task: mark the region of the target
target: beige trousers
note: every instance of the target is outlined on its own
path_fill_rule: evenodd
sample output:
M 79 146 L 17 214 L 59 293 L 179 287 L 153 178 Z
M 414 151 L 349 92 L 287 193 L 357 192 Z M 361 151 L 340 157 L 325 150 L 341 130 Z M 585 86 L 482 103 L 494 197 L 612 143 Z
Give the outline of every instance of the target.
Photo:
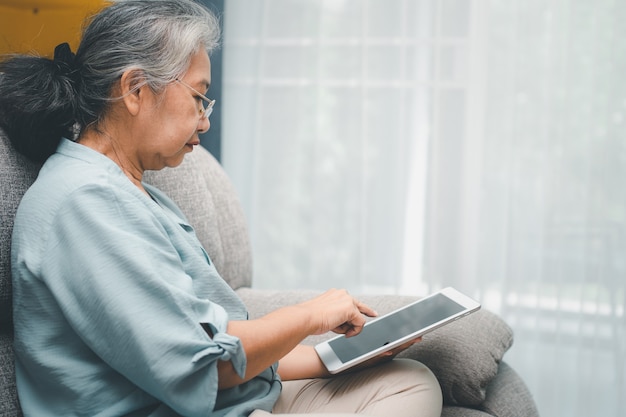
M 283 390 L 271 414 L 257 409 L 250 417 L 259 417 L 272 415 L 280 415 L 284 417 L 306 414 L 310 416 L 331 417 L 345 417 L 357 415 L 375 417 L 440 417 L 442 408 L 442 396 L 439 384 L 432 372 L 425 366 L 417 361 L 405 359 L 396 359 L 385 364 L 361 371 L 325 379 L 312 379 L 283 382 Z

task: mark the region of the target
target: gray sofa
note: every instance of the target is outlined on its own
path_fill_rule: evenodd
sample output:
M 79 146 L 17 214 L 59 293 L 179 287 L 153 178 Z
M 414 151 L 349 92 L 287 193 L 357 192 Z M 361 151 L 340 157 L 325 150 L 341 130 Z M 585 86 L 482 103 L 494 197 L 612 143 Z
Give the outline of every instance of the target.
M 444 416 L 485 417 L 533 417 L 538 415 L 533 399 L 524 383 L 512 368 L 501 359 L 513 342 L 512 331 L 503 321 L 488 311 L 481 311 L 427 335 L 423 341 L 401 355 L 415 358 L 428 365 L 439 379 L 444 395 Z M 252 278 L 251 256 L 246 227 L 241 209 L 228 178 L 215 159 L 203 149 L 199 148 L 192 153 L 179 168 L 147 173 L 146 180 L 165 191 L 179 204 L 194 226 L 200 239 L 224 278 L 238 292 L 249 308 L 251 317 L 256 317 L 278 307 L 303 300 L 314 295 L 316 291 L 264 291 L 251 288 Z M 0 417 L 22 416 L 15 387 L 10 266 L 10 239 L 15 211 L 23 194 L 36 177 L 39 168 L 12 149 L 6 136 L 0 130 L 0 256 Z M 381 313 L 392 310 L 414 298 L 388 295 L 360 297 Z M 313 343 L 329 335 L 306 339 L 306 343 Z

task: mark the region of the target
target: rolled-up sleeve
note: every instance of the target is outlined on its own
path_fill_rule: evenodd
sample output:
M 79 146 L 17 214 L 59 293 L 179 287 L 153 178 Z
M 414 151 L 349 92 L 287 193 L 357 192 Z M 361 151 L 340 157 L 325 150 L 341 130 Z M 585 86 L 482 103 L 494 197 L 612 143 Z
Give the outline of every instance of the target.
M 196 354 L 192 359 L 193 363 L 199 364 L 201 367 L 203 363 L 211 363 L 216 355 L 223 361 L 231 361 L 234 369 L 239 377 L 244 378 L 246 369 L 246 356 L 241 354 L 242 350 L 241 342 L 238 338 L 225 333 L 216 333 L 213 338 L 213 340 L 216 344 L 216 346 L 211 346 Z

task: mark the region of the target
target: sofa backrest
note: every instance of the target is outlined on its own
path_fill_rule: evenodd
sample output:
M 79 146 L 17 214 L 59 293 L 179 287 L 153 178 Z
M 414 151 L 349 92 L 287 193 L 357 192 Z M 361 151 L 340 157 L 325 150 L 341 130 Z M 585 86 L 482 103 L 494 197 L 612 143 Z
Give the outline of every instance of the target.
M 251 285 L 252 275 L 251 254 L 247 228 L 241 207 L 229 179 L 218 162 L 204 148 L 198 147 L 176 168 L 146 173 L 145 180 L 163 191 L 176 201 L 187 217 L 222 277 L 235 289 Z M 24 193 L 36 178 L 40 167 L 25 158 L 14 150 L 5 134 L 0 129 L 0 416 L 6 417 L 21 416 L 15 386 L 13 343 L 11 276 L 10 269 L 10 243 L 14 216 L 18 205 Z
M 12 301 L 10 262 L 10 242 L 15 212 L 23 194 L 35 179 L 39 170 L 39 166 L 31 162 L 21 155 L 13 150 L 8 139 L 0 129 L 0 416 L 21 416 L 15 389 L 14 362 L 13 350 Z

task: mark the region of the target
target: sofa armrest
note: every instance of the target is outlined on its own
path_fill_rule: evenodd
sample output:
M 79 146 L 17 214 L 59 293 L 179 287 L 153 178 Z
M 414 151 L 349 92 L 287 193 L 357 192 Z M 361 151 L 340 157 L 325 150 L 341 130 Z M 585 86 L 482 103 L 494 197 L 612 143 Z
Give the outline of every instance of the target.
M 512 368 L 504 361 L 500 363 L 497 376 L 490 383 L 487 389 L 487 395 L 485 401 L 480 405 L 480 409 L 492 415 L 500 417 L 539 417 L 539 413 L 533 397 L 525 383 L 513 368 Z
M 485 400 L 487 387 L 496 375 L 504 353 L 509 349 L 513 341 L 512 329 L 496 315 L 483 309 L 477 312 L 436 330 L 424 336 L 422 341 L 401 353 L 399 357 L 406 357 L 416 359 L 428 366 L 437 377 L 441 385 L 445 404 L 468 406 L 477 406 Z M 318 291 L 303 290 L 287 291 L 262 290 L 243 288 L 237 291 L 248 308 L 251 319 L 257 318 L 283 306 L 295 304 L 318 295 Z M 364 296 L 358 298 L 382 314 L 392 311 L 417 299 L 413 297 L 388 295 Z M 333 336 L 333 333 L 309 337 L 303 343 L 314 344 Z

